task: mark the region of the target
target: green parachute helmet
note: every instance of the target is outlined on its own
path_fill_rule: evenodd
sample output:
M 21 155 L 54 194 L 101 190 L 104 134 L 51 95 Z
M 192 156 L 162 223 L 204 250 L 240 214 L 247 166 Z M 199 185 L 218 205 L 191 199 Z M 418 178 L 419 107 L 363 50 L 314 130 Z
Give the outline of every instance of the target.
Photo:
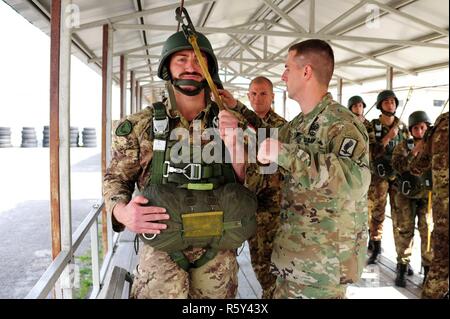
M 384 90 L 378 94 L 376 104 L 377 109 L 381 110 L 381 105 L 384 100 L 392 97 L 395 99 L 396 107 L 398 107 L 399 103 L 399 101 L 395 94 L 392 90 Z
M 431 125 L 431 121 L 426 112 L 422 111 L 416 111 L 412 113 L 411 113 L 408 119 L 408 127 L 411 132 L 411 128 L 415 125 L 422 122 L 425 122 L 428 126 Z
M 160 62 L 158 69 L 158 77 L 166 81 L 172 80 L 168 66 L 170 61 L 170 57 L 172 54 L 182 50 L 191 50 L 193 49 L 191 45 L 184 35 L 183 31 L 179 31 L 179 32 L 172 34 L 166 41 L 163 46 L 161 55 Z M 208 63 L 208 68 L 210 73 L 213 78 L 218 71 L 218 64 L 217 59 L 213 51 L 211 44 L 207 38 L 201 33 L 197 32 L 197 42 L 200 49 L 203 52 L 207 55 Z
M 363 104 L 363 108 L 366 108 L 366 104 L 362 98 L 361 96 L 355 95 L 357 96 L 352 96 L 348 101 L 348 105 L 347 105 L 350 110 L 351 110 L 352 106 L 358 103 L 362 103 Z

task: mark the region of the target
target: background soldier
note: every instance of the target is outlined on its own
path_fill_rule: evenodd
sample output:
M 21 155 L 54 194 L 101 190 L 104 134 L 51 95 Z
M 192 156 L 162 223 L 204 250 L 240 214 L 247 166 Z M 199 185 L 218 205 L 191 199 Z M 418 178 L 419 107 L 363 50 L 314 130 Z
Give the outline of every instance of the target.
M 368 133 L 369 137 L 369 143 L 371 144 L 375 143 L 375 135 L 371 123 L 364 116 L 364 109 L 366 108 L 366 104 L 361 96 L 355 96 L 351 97 L 348 101 L 347 105 L 350 111 L 358 117 L 363 123 Z M 368 205 L 368 223 L 370 226 L 371 212 L 373 208 L 373 203 L 369 198 Z M 372 251 L 372 242 L 373 241 L 369 240 L 368 249 Z M 370 228 L 369 230 L 369 236 L 370 234 Z M 370 158 L 371 161 L 371 157 Z
M 163 173 L 163 167 L 154 167 L 156 160 L 156 153 L 165 147 L 162 139 L 158 139 L 159 143 L 154 142 L 157 137 L 165 132 L 165 128 L 183 128 L 193 133 L 193 120 L 200 121 L 201 130 L 211 127 L 214 118 L 218 113 L 217 105 L 210 100 L 210 94 L 203 74 L 193 50 L 181 30 L 169 37 L 164 44 L 157 76 L 166 81 L 170 81 L 174 88 L 173 99 L 169 96 L 164 109 L 146 107 L 143 111 L 129 116 L 118 125 L 113 138 L 111 163 L 104 178 L 104 195 L 107 211 L 111 213 L 114 231 L 121 231 L 126 227 L 136 233 L 158 234 L 166 228 L 165 224 L 160 222 L 170 218 L 163 207 L 143 206 L 149 201 L 143 196 L 131 197 L 136 183 L 140 191 L 159 174 Z M 220 250 L 215 257 L 202 266 L 184 271 L 168 253 L 155 249 L 146 243 L 140 250 L 139 264 L 136 271 L 131 293 L 131 298 L 219 298 L 235 298 L 237 290 L 237 277 L 238 267 L 235 250 Z M 210 43 L 204 35 L 198 33 L 198 44 L 207 61 L 209 71 L 213 77 L 217 79 L 218 65 Z M 182 251 L 190 263 L 197 261 L 205 252 L 204 248 L 193 247 Z M 223 174 L 235 170 L 237 177 L 242 181 L 244 177 L 244 164 L 233 164 L 233 168 L 229 165 L 222 166 Z M 167 123 L 161 128 L 158 123 Z
M 426 113 L 422 111 L 416 111 L 409 116 L 408 123 L 408 128 L 413 138 L 402 142 L 394 148 L 392 159 L 392 165 L 398 174 L 398 182 L 399 190 L 396 195 L 395 199 L 397 210 L 393 218 L 395 218 L 396 231 L 394 231 L 394 238 L 397 255 L 397 275 L 395 281 L 396 286 L 406 287 L 406 274 L 412 250 L 414 235 L 415 220 L 417 215 L 418 221 L 418 225 L 421 241 L 421 249 L 422 265 L 424 268 L 424 274 L 426 279 L 432 257 L 431 250 L 427 250 L 429 225 L 427 220 L 428 204 L 428 193 L 431 188 L 431 172 L 427 171 L 418 178 L 410 174 L 410 163 L 417 154 L 419 149 L 418 142 L 422 140 L 427 130 L 432 123 Z
M 352 96 L 348 101 L 347 105 L 350 111 L 358 117 L 364 125 L 369 132 L 369 127 L 371 130 L 371 126 L 370 123 L 364 116 L 364 108 L 366 108 L 366 104 L 362 98 L 361 96 Z
M 261 143 L 258 153 L 258 160 L 263 163 L 277 162 L 283 177 L 281 185 L 282 198 L 281 202 L 280 227 L 273 244 L 272 260 L 277 277 L 273 298 L 345 298 L 347 284 L 357 282 L 364 268 L 367 234 L 367 192 L 370 181 L 367 132 L 362 123 L 344 107 L 335 102 L 327 91 L 334 68 L 334 55 L 331 47 L 322 40 L 312 39 L 293 45 L 289 50 L 286 67 L 281 79 L 287 84 L 288 97 L 298 102 L 303 112 L 280 129 L 279 140 L 267 139 Z M 241 103 L 236 101 L 227 91 L 221 91 L 228 106 L 235 107 L 256 128 L 265 124 Z M 223 110 L 220 115 L 225 118 L 233 114 Z
M 411 162 L 411 169 L 415 174 L 420 175 L 425 171 L 431 168 L 432 172 L 433 189 L 432 196 L 433 218 L 434 225 L 432 235 L 432 241 L 433 257 L 428 275 L 422 291 L 422 298 L 428 299 L 432 298 L 434 299 L 448 297 L 449 283 L 449 208 L 449 148 L 449 113 L 447 112 L 439 116 L 430 132 L 425 139 L 423 147 L 419 148 L 423 151 Z
M 371 121 L 375 137 L 375 143 L 370 144 L 371 164 L 372 176 L 369 191 L 369 202 L 373 202 L 373 209 L 371 210 L 370 229 L 370 240 L 372 240 L 373 246 L 372 253 L 368 260 L 368 264 L 375 264 L 381 251 L 381 242 L 383 230 L 383 224 L 385 217 L 385 208 L 387 201 L 387 196 L 389 192 L 391 211 L 391 216 L 395 216 L 396 208 L 394 199 L 397 192 L 397 187 L 395 183 L 395 174 L 391 165 L 391 158 L 394 147 L 401 142 L 409 137 L 409 133 L 405 124 L 401 122 L 399 118 L 394 115 L 399 103 L 397 98 L 394 92 L 390 90 L 384 90 L 378 94 L 376 104 L 377 108 L 381 111 L 380 117 Z
M 279 172 L 272 174 L 260 174 L 260 166 L 255 163 L 252 163 L 246 166 L 246 176 L 245 185 L 253 192 L 257 195 L 258 202 L 257 219 L 257 230 L 255 236 L 248 240 L 250 250 L 251 262 L 257 278 L 262 287 L 262 299 L 271 299 L 273 291 L 275 287 L 276 276 L 270 273 L 270 260 L 272 252 L 272 243 L 277 229 L 279 225 L 280 201 L 280 182 L 281 176 Z M 266 78 L 261 76 L 253 79 L 249 86 L 248 98 L 252 107 L 257 115 L 270 127 L 279 127 L 286 123 L 286 120 L 274 112 L 271 107 L 274 97 L 272 82 Z

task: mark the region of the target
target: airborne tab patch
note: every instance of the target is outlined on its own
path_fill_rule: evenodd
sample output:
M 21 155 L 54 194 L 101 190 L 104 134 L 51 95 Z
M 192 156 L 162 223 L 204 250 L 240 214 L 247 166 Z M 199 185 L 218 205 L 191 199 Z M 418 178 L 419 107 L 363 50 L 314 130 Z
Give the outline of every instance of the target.
M 339 154 L 340 156 L 347 157 L 352 157 L 353 155 L 353 153 L 357 144 L 357 142 L 355 139 L 349 138 L 344 138 L 344 139 L 340 147 Z
M 126 120 L 120 124 L 119 125 L 116 130 L 115 132 L 117 136 L 126 136 L 130 134 L 132 130 L 132 125 L 130 121 L 128 120 Z

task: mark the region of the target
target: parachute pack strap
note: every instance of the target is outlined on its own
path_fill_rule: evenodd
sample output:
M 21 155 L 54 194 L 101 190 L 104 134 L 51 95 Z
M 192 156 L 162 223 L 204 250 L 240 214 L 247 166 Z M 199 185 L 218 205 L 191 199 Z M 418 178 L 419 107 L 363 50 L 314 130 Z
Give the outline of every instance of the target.
M 216 248 L 208 248 L 204 254 L 192 264 L 193 269 L 194 268 L 198 268 L 204 265 L 211 260 L 214 259 L 218 252 L 218 249 Z
M 432 222 L 431 223 L 432 217 L 432 193 L 430 190 L 428 193 L 427 213 L 426 217 L 427 231 L 427 246 L 426 251 L 429 252 L 430 252 L 431 248 L 431 236 L 432 230 L 431 226 Z
M 152 170 L 151 184 L 162 184 L 164 171 L 164 165 L 167 142 L 169 134 L 169 120 L 165 110 L 165 106 L 162 102 L 158 102 L 153 104 L 154 109 L 153 124 L 153 131 L 155 137 L 153 143 L 153 154 L 151 172 Z
M 405 103 L 403 107 L 402 113 L 401 114 L 399 118 L 400 119 L 401 119 L 408 103 L 411 97 L 413 91 L 413 87 L 411 86 L 409 89 Z
M 174 262 L 177 263 L 178 266 L 187 272 L 191 266 L 190 262 L 189 261 L 185 255 L 180 251 L 175 251 L 177 252 L 170 253 L 169 255 Z

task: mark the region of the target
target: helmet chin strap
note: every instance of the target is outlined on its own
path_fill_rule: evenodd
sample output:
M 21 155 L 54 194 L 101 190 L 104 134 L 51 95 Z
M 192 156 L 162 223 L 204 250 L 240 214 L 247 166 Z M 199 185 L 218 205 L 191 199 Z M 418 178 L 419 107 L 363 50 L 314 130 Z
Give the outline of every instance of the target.
M 395 115 L 395 112 L 388 112 L 382 109 L 381 108 L 381 112 L 382 114 L 390 117 Z
M 181 93 L 188 96 L 194 96 L 199 94 L 207 85 L 206 79 L 205 81 L 200 82 L 189 79 L 182 79 L 180 80 L 172 80 L 172 83 L 175 89 Z M 183 86 L 193 86 L 197 88 L 193 90 L 187 90 L 180 87 Z

